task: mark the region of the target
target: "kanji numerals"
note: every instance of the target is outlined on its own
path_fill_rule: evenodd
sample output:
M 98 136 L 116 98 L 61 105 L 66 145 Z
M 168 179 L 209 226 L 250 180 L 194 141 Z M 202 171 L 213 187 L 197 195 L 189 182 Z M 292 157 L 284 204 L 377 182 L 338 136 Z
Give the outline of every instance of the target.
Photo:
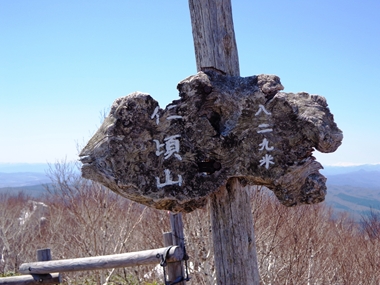
M 273 128 L 271 128 L 271 125 L 267 123 L 263 123 L 258 126 L 257 134 L 263 134 L 264 136 L 264 137 L 262 141 L 259 145 L 259 151 L 262 152 L 264 151 L 269 152 L 274 150 L 274 146 L 270 146 L 270 142 L 264 135 L 273 132 Z M 259 162 L 260 166 L 264 166 L 267 170 L 270 166 L 274 164 L 274 157 L 271 155 L 267 153 L 266 152 Z M 258 110 L 255 114 L 255 116 L 264 116 L 269 117 L 273 114 L 266 110 L 265 106 L 260 104 Z

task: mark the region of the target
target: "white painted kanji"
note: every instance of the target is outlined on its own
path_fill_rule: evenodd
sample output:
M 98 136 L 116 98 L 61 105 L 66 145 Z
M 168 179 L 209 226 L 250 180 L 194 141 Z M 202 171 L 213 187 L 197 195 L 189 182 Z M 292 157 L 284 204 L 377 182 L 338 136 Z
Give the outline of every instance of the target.
M 271 128 L 267 128 L 271 125 L 267 124 L 261 124 L 260 123 L 259 128 L 265 128 L 267 129 L 258 130 L 257 133 L 266 133 L 271 132 L 274 130 Z
M 177 184 L 180 186 L 181 186 L 183 181 L 182 180 L 182 176 L 180 175 L 178 175 L 178 180 L 176 181 L 173 180 L 170 170 L 166 169 L 164 170 L 165 176 L 165 182 L 163 183 L 160 182 L 160 178 L 155 176 L 157 184 L 157 188 L 161 188 L 169 185 L 173 185 Z
M 183 117 L 178 115 L 171 115 L 167 117 L 167 120 L 180 119 L 184 118 Z M 169 110 L 173 109 L 177 107 L 177 105 L 171 105 L 166 108 Z
M 180 150 L 180 143 L 178 139 L 181 135 L 172 135 L 174 136 L 166 137 L 164 140 L 165 143 L 161 144 L 158 140 L 152 140 L 155 142 L 156 146 L 156 156 L 159 156 L 164 153 L 164 159 L 170 158 L 173 154 L 178 160 L 182 160 L 182 157 L 178 154 Z M 160 149 L 165 146 L 165 151 Z
M 255 114 L 255 116 L 257 116 L 262 112 L 266 113 L 265 114 L 270 116 L 272 114 L 268 111 L 267 111 L 264 105 L 259 104 L 259 109 Z
M 165 157 L 165 159 L 167 159 L 173 155 L 177 158 L 177 159 L 182 160 L 181 156 L 178 154 L 180 150 L 180 144 L 178 139 L 176 139 L 180 137 L 180 135 L 173 135 L 175 136 L 171 136 L 164 139 L 166 148 L 166 151 L 164 155 Z
M 272 147 L 269 147 L 269 142 L 265 137 L 262 142 L 262 143 L 259 144 L 259 148 L 260 146 L 259 150 L 261 151 L 264 150 L 264 149 L 268 151 L 272 151 L 274 149 L 273 145 Z
M 182 119 L 184 117 L 177 115 L 171 115 L 173 116 L 169 116 L 168 115 L 167 120 L 179 119 Z
M 165 152 L 164 150 L 159 150 L 164 146 L 166 145 L 164 144 L 160 144 L 160 142 L 159 141 L 154 139 L 153 141 L 155 142 L 156 146 L 156 153 L 155 151 L 156 156 L 159 156 Z
M 268 169 L 270 164 L 274 164 L 273 158 L 274 159 L 272 155 L 265 154 L 265 155 L 260 161 L 260 166 L 266 165 L 265 166 L 265 168 Z
M 159 112 L 159 107 L 157 106 L 154 111 L 152 115 L 151 114 L 151 119 L 157 118 L 156 119 L 156 123 L 158 126 L 159 122 L 159 117 L 158 110 Z

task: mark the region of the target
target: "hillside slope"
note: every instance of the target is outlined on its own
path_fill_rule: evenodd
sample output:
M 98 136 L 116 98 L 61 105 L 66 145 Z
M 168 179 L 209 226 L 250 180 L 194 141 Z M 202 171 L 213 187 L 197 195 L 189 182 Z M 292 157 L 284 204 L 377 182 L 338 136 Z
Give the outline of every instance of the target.
M 352 214 L 357 218 L 368 213 L 370 210 L 380 213 L 380 171 L 359 169 L 355 171 L 347 173 L 343 173 L 335 175 L 326 175 L 327 179 L 327 190 L 326 203 L 334 208 L 338 212 L 346 211 Z

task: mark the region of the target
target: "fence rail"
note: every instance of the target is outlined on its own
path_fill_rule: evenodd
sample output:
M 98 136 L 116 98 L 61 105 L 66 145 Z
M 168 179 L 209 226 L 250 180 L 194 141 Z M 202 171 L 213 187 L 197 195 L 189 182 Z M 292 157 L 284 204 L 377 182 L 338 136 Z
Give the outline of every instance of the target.
M 119 268 L 143 265 L 156 264 L 160 263 L 161 259 L 161 255 L 165 254 L 167 248 L 161 248 L 157 249 L 147 250 L 142 251 L 119 254 L 71 259 L 57 260 L 40 262 L 24 263 L 20 265 L 19 272 L 23 274 L 45 274 L 53 272 L 63 272 L 84 271 L 106 269 Z M 167 254 L 166 261 L 169 262 L 177 262 L 183 260 L 184 254 L 183 250 L 178 246 L 172 246 Z
M 35 275 L 30 275 L 14 276 L 10 277 L 0 278 L 0 284 L 3 285 L 25 285 L 46 284 L 57 284 L 61 283 L 61 278 L 59 273 L 55 273 L 51 274 Z
M 175 284 L 184 285 L 182 262 L 186 257 L 184 245 L 175 240 L 178 236 L 183 237 L 183 231 L 182 218 L 181 214 L 171 214 L 171 218 L 172 232 L 164 233 L 164 239 L 166 247 L 155 249 L 133 252 L 101 256 L 58 260 L 51 260 L 51 254 L 50 249 L 37 250 L 37 262 L 25 263 L 20 265 L 19 272 L 26 275 L 0 278 L 0 285 L 23 285 L 46 284 L 57 284 L 61 283 L 61 279 L 60 272 L 86 271 L 129 267 L 134 266 L 156 264 L 163 262 L 168 265 L 168 272 L 169 280 L 179 279 L 180 276 L 182 281 Z M 168 239 L 169 235 L 173 240 Z
M 45 284 L 57 284 L 61 283 L 61 275 L 58 273 L 52 273 L 51 275 L 49 271 L 49 274 L 35 274 L 19 276 L 15 276 L 3 278 L 0 278 L 0 285 L 22 285 Z M 47 262 L 51 260 L 51 253 L 50 249 L 42 249 L 37 251 L 37 259 L 40 263 Z

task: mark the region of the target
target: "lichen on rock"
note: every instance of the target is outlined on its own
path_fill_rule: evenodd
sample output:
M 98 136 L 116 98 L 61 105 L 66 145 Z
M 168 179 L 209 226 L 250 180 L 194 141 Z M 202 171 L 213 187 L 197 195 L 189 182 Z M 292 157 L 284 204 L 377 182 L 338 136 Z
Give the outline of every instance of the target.
M 342 133 L 336 125 L 324 97 L 302 93 L 297 94 L 280 92 L 283 88 L 278 77 L 273 75 L 264 75 L 245 77 L 226 76 L 214 71 L 198 73 L 185 79 L 178 84 L 180 98 L 162 109 L 150 95 L 142 93 L 134 93 L 116 100 L 113 104 L 108 117 L 80 154 L 83 177 L 99 182 L 128 199 L 159 209 L 164 209 L 176 212 L 190 212 L 205 205 L 210 194 L 216 191 L 232 177 L 238 177 L 253 185 L 263 185 L 274 191 L 280 202 L 287 206 L 316 203 L 324 200 L 326 192 L 325 179 L 319 172 L 322 167 L 311 154 L 316 149 L 323 152 L 334 152 L 339 146 L 343 138 Z

